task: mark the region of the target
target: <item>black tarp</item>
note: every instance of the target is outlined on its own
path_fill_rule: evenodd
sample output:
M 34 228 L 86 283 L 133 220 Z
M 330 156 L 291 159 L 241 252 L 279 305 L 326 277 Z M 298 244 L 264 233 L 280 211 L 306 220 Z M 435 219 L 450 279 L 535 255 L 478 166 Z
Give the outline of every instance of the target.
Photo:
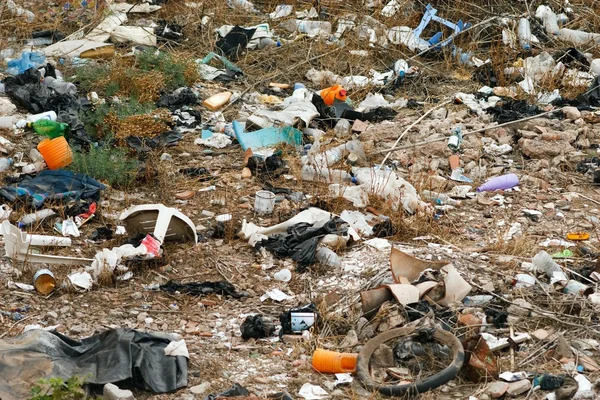
M 172 340 L 170 336 L 157 333 L 149 333 L 120 328 L 106 331 L 78 341 L 74 340 L 56 332 L 50 332 L 38 329 L 27 331 L 18 337 L 0 340 L 0 399 L 5 400 L 17 400 L 30 398 L 30 388 L 42 378 L 61 378 L 65 380 L 73 376 L 83 377 L 88 385 L 103 385 L 107 383 L 119 383 L 119 386 L 147 390 L 157 393 L 168 393 L 187 386 L 187 358 L 183 356 L 166 356 L 164 350 Z

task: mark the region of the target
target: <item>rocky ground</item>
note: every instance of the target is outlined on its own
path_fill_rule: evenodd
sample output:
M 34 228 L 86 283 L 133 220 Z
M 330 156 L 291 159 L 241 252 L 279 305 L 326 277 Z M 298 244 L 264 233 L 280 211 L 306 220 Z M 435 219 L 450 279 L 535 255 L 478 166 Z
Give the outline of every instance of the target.
M 411 324 L 405 307 L 390 302 L 370 322 L 363 319 L 359 292 L 392 282 L 389 247 L 380 251 L 359 240 L 338 251 L 341 261 L 340 269 L 317 264 L 300 274 L 291 259 L 276 259 L 264 252 L 258 252 L 236 235 L 244 219 L 262 226 L 277 225 L 312 205 L 340 215 L 343 210 L 366 211 L 330 194 L 326 183 L 302 181 L 299 157 L 292 148 L 284 148 L 285 172 L 277 176 L 243 178 L 244 154 L 237 143 L 218 150 L 193 144 L 199 133 L 187 132 L 178 144 L 150 156 L 156 174 L 126 190 L 111 188 L 103 191 L 99 212 L 62 255 L 93 257 L 99 249 L 121 245 L 127 237 L 95 242 L 88 239 L 98 227 L 119 225 L 119 212 L 134 204 L 159 203 L 178 208 L 198 226 L 203 239 L 197 244 L 165 244 L 164 258 L 135 266 L 132 280 L 101 282 L 85 293 L 65 286 L 47 295 L 16 289 L 10 282 L 31 283 L 39 264 L 19 263 L 4 257 L 0 271 L 1 311 L 29 307 L 18 321 L 0 313 L 0 338 L 19 336 L 27 325 L 56 326 L 60 333 L 79 339 L 110 328 L 122 327 L 179 334 L 185 339 L 190 353 L 188 387 L 175 393 L 158 395 L 136 391 L 138 399 L 204 399 L 209 393 L 220 393 L 238 382 L 260 398 L 286 390 L 294 399 L 305 382 L 322 386 L 332 398 L 375 399 L 386 397 L 364 389 L 355 377 L 354 383 L 335 386 L 335 377 L 313 371 L 310 358 L 316 348 L 357 353 L 369 339 L 392 328 Z M 459 198 L 461 204 L 433 215 L 410 215 L 373 193 L 368 205 L 390 218 L 397 231 L 387 239 L 393 246 L 420 259 L 449 261 L 472 287 L 470 295 L 493 295 L 493 300 L 484 306 L 455 303 L 448 309 L 429 299 L 432 307 L 426 318 L 432 323 L 441 323 L 462 340 L 482 331 L 503 338 L 526 332 L 531 336 L 523 342 L 494 352 L 498 372 L 526 371 L 531 374 L 574 374 L 574 365 L 584 365 L 584 374 L 592 384 L 600 379 L 599 368 L 592 360 L 598 357 L 600 334 L 598 298 L 565 293 L 545 276 L 531 271 L 532 256 L 545 249 L 550 255 L 569 248 L 573 253 L 559 262 L 573 279 L 585 281 L 595 293 L 598 283 L 590 277 L 599 253 L 600 194 L 590 175 L 577 170 L 578 163 L 597 154 L 600 141 L 600 117 L 595 109 L 580 111 L 571 107 L 556 113 L 498 128 L 490 115 L 475 115 L 463 104 L 451 103 L 434 111 L 407 132 L 399 145 L 406 147 L 391 153 L 387 163 L 417 189 L 450 193 L 463 183 L 451 181 L 447 138 L 458 125 L 465 133 L 487 127 L 484 132 L 465 135 L 459 154 L 464 174 L 474 180 L 471 191 L 491 177 L 511 173 L 519 175 L 519 186 L 510 190 Z M 427 71 L 435 61 L 427 60 L 421 76 L 394 94 L 394 98 L 413 97 L 421 103 L 417 108 L 400 108 L 394 120 L 371 124 L 357 137 L 364 145 L 368 165 L 378 165 L 401 133 L 429 109 L 442 101 L 452 100 L 457 92 L 477 91 L 478 83 L 461 81 L 459 75 L 432 78 Z M 244 341 L 240 336 L 240 326 L 247 316 L 259 313 L 276 320 L 286 310 L 312 302 L 318 305 L 320 316 L 317 326 L 303 334 Z M 309 65 L 285 68 L 257 67 L 256 51 L 238 63 L 248 68 L 249 81 L 230 85 L 240 92 L 261 89 L 262 78 L 293 83 L 309 69 Z M 447 384 L 419 397 L 425 399 L 492 399 L 491 378 L 474 384 L 464 372 Z M 238 300 L 224 295 L 193 296 L 156 290 L 156 286 L 171 280 L 183 282 L 226 281 L 249 295 Z M 277 204 L 272 215 L 260 217 L 253 212 L 254 194 L 267 184 L 305 194 L 301 201 L 287 197 Z M 37 138 L 31 133 L 5 133 L 16 145 L 15 152 L 28 152 Z M 516 398 L 543 399 L 550 391 L 510 388 Z M 218 215 L 233 215 L 221 238 L 210 237 Z M 206 167 L 210 172 L 209 179 L 187 177 L 177 171 L 186 167 Z M 571 356 L 561 357 L 553 352 L 562 335 L 572 348 Z M 259 298 L 274 287 L 290 296 L 282 302 Z M 536 275 L 536 286 L 515 285 L 517 273 Z M 483 315 L 490 310 L 507 315 L 506 323 L 496 326 Z M 215 92 L 221 86 L 200 81 L 195 87 L 202 96 Z M 60 284 L 75 267 L 50 266 Z M 239 23 L 255 23 L 261 18 L 236 12 L 229 19 Z M 560 242 L 571 232 L 589 232 L 590 240 Z M 292 271 L 292 279 L 286 283 L 274 280 L 273 275 L 285 267 Z M 326 148 L 343 142 L 329 130 L 322 145 Z M 303 58 L 309 61 L 311 42 L 291 43 L 304 49 Z M 52 234 L 50 225 L 38 224 L 30 232 Z M 339 64 L 323 65 L 322 61 L 305 62 L 316 67 L 342 68 Z M 492 144 L 512 146 L 504 155 L 494 150 Z M 188 33 L 193 16 L 181 15 Z M 225 112 L 228 117 L 239 111 L 239 103 Z M 200 58 L 200 50 L 190 45 L 186 50 Z M 181 200 L 184 191 L 193 191 L 193 197 Z M 366 93 L 356 92 L 357 99 Z

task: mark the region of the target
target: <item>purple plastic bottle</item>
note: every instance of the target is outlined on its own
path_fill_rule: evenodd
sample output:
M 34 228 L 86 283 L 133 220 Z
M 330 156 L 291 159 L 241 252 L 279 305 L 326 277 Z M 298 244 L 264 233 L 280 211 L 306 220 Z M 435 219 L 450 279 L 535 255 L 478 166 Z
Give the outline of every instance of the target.
M 477 192 L 489 191 L 502 190 L 511 188 L 519 184 L 519 180 L 517 174 L 508 174 L 492 178 L 476 189 Z

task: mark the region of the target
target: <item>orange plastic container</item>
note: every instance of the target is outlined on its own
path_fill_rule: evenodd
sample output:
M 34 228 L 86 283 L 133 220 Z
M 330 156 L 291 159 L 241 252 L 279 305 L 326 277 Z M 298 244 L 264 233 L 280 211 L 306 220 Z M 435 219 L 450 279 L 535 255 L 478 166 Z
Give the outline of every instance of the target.
M 334 104 L 334 100 L 337 99 L 342 101 L 346 101 L 347 95 L 347 91 L 340 85 L 336 85 L 331 87 L 323 89 L 321 92 L 321 96 L 327 106 L 331 106 Z
M 323 349 L 316 349 L 313 355 L 312 362 L 313 369 L 323 373 L 351 373 L 355 372 L 356 368 L 358 354 L 352 353 L 343 353 L 325 350 Z
M 70 147 L 65 138 L 62 136 L 54 139 L 45 138 L 38 144 L 37 148 L 43 157 L 49 169 L 53 170 L 62 168 L 68 166 L 72 161 L 72 152 Z

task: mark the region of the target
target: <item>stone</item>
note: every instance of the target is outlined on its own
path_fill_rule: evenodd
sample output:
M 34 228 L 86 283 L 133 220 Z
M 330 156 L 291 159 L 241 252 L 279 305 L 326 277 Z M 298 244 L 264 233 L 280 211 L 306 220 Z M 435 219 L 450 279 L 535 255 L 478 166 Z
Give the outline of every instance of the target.
M 141 292 L 134 292 L 131 296 L 132 298 L 138 300 L 142 299 L 143 296 Z
M 509 383 L 506 392 L 509 396 L 514 397 L 516 397 L 528 391 L 531 387 L 531 383 L 528 379 L 524 379 L 519 381 Z
M 190 388 L 191 393 L 195 394 L 196 395 L 201 395 L 205 393 L 210 387 L 211 383 L 209 382 L 203 382 L 202 384 L 194 386 Z
M 369 339 L 375 336 L 375 333 L 373 328 L 369 323 L 369 322 L 366 318 L 362 317 L 357 321 L 358 338 L 362 341 Z
M 581 113 L 576 107 L 568 106 L 562 109 L 562 110 L 564 114 L 567 119 L 575 120 L 581 118 Z
M 393 351 L 391 347 L 384 344 L 381 344 L 378 349 L 373 352 L 371 359 L 371 363 L 373 367 L 381 367 L 386 368 L 395 366 L 395 363 Z
M 359 342 L 357 334 L 355 330 L 349 330 L 345 338 L 343 340 L 340 345 L 341 348 L 351 348 L 359 344 Z
M 518 132 L 520 134 L 522 138 L 530 139 L 534 139 L 538 137 L 538 133 L 531 131 L 519 129 Z M 545 127 L 544 130 L 543 132 L 545 132 Z M 537 127 L 535 128 L 539 128 L 541 127 Z
M 71 332 L 69 333 L 79 334 L 83 333 L 85 330 L 85 326 L 83 325 L 73 325 L 75 326 L 71 326 L 69 330 Z
M 518 141 L 523 153 L 529 157 L 536 159 L 543 158 L 551 158 L 561 154 L 575 151 L 575 149 L 570 145 L 568 141 L 562 140 L 554 141 L 521 139 Z
M 518 298 L 520 299 L 515 299 L 511 305 L 507 308 L 507 312 L 511 315 L 518 316 L 528 316 L 530 313 L 531 304 L 525 300 Z
M 148 314 L 144 312 L 140 313 L 136 316 L 138 322 L 143 322 L 148 318 Z
M 133 393 L 129 390 L 122 390 L 117 386 L 113 384 L 109 383 L 104 385 L 103 392 L 103 400 L 135 400 Z
M 538 329 L 532 333 L 532 336 L 536 339 L 542 341 L 546 339 L 550 336 L 550 334 L 547 330 L 543 329 Z
M 54 311 L 49 311 L 47 314 L 48 317 L 55 320 L 58 318 L 58 313 Z
M 442 120 L 446 118 L 448 112 L 446 108 L 445 107 L 441 107 L 441 108 L 435 110 L 431 112 L 431 118 L 434 119 L 438 119 Z
M 493 383 L 488 387 L 487 391 L 490 395 L 492 399 L 501 398 L 506 392 L 508 390 L 509 384 L 505 382 L 501 381 L 497 381 Z

